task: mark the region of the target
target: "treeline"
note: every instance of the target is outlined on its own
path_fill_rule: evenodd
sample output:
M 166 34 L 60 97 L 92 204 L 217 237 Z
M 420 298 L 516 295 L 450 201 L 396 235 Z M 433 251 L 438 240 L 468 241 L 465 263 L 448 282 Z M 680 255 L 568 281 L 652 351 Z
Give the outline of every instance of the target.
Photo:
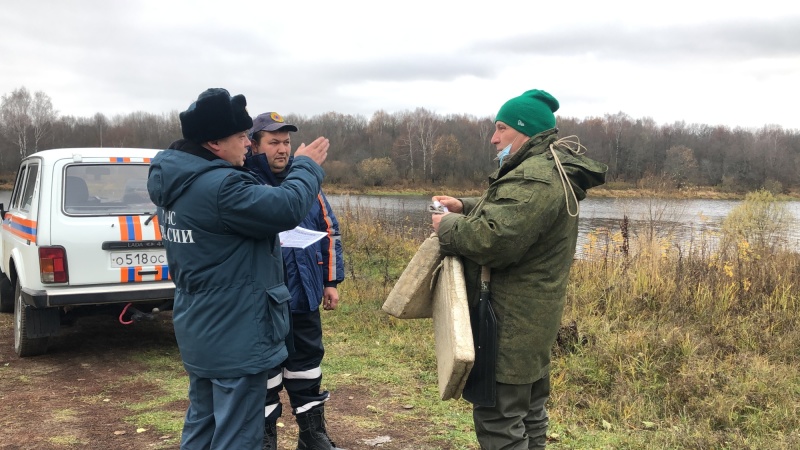
M 667 125 L 656 124 L 652 118 L 634 118 L 621 112 L 590 118 L 557 117 L 560 136 L 577 135 L 591 156 L 609 165 L 608 181 L 633 184 L 655 179 L 675 186 L 710 186 L 740 192 L 763 188 L 777 193 L 800 187 L 800 130 L 787 130 L 775 125 L 767 125 L 759 129 L 734 128 L 679 122 Z M 484 183 L 495 155 L 490 139 L 494 130 L 493 118 L 468 115 L 443 115 L 421 108 L 393 113 L 378 111 L 369 117 L 331 112 L 310 117 L 286 113 L 286 119 L 301 129 L 292 137 L 295 146 L 323 135 L 330 139 L 332 148 L 325 166 L 328 182 L 361 186 L 405 186 L 446 185 L 462 187 L 475 187 Z M 3 96 L 0 106 L 0 171 L 14 171 L 22 158 L 35 151 L 63 147 L 132 147 L 165 148 L 181 135 L 178 111 L 162 114 L 134 112 L 109 118 L 99 113 L 91 117 L 59 116 L 47 94 L 40 91 L 32 94 L 24 87 Z

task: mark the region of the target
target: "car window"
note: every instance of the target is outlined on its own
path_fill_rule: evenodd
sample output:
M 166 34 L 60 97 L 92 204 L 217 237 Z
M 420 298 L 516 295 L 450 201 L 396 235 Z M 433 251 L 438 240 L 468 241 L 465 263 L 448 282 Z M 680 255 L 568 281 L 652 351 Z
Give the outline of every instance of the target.
M 32 163 L 27 166 L 28 167 L 26 175 L 25 186 L 21 196 L 22 200 L 20 209 L 27 212 L 31 210 L 33 200 L 37 185 L 39 170 L 39 163 Z
M 24 190 L 25 182 L 24 184 L 25 179 L 28 169 L 28 165 L 26 164 L 21 166 L 16 179 L 12 196 L 9 207 L 10 210 L 15 210 L 19 209 L 20 205 L 20 199 L 22 198 L 22 194 Z
M 22 165 L 19 171 L 10 203 L 10 210 L 19 210 L 27 212 L 31 210 L 33 199 L 36 191 L 39 169 L 39 162 L 31 162 Z
M 63 196 L 63 211 L 69 215 L 131 215 L 151 213 L 155 212 L 155 207 L 150 200 L 146 186 L 149 166 L 145 164 L 126 163 L 122 164 L 70 164 L 65 169 Z

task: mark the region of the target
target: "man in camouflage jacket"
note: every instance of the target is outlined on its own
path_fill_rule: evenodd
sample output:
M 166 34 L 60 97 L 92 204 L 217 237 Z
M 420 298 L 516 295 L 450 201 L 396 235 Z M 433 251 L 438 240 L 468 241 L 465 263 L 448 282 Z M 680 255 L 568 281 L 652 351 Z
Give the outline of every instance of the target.
M 582 155 L 581 148 L 575 137 L 558 139 L 554 113 L 559 107 L 557 100 L 545 91 L 531 90 L 506 102 L 497 114 L 496 129 L 491 141 L 499 151 L 500 167 L 489 178 L 489 186 L 482 197 L 458 199 L 445 196 L 433 197 L 451 212 L 433 216 L 433 226 L 438 233 L 442 254 L 462 256 L 470 304 L 474 306 L 478 301 L 481 265 L 491 269 L 491 300 L 497 319 L 497 346 L 495 403 L 493 407 L 475 405 L 473 413 L 477 436 L 482 449 L 529 449 L 545 447 L 548 418 L 545 404 L 549 396 L 550 352 L 559 328 L 564 308 L 569 272 L 575 252 L 578 230 L 578 202 L 584 199 L 589 188 L 603 184 L 607 167 Z

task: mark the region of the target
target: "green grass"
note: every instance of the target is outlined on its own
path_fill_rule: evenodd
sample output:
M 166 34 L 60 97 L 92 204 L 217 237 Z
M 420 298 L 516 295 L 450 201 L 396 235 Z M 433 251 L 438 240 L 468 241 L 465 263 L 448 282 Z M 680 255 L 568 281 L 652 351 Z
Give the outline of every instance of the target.
M 356 387 L 371 390 L 374 427 L 384 427 L 388 421 L 423 425 L 424 434 L 429 433 L 430 449 L 442 446 L 453 448 L 476 448 L 472 427 L 471 406 L 462 400 L 443 402 L 439 400 L 435 356 L 433 352 L 433 329 L 431 319 L 399 320 L 387 315 L 380 310 L 383 300 L 382 278 L 373 283 L 362 282 L 369 287 L 355 283 L 344 283 L 340 288 L 341 306 L 335 313 L 324 313 L 324 322 L 326 354 L 323 365 L 325 387 L 333 392 L 335 399 L 337 387 Z M 356 426 L 369 427 L 364 421 L 355 421 Z
M 145 366 L 146 370 L 141 371 L 134 375 L 121 379 L 116 386 L 106 386 L 107 390 L 125 388 L 135 389 L 143 385 L 149 386 L 147 390 L 136 389 L 142 393 L 140 401 L 123 405 L 132 412 L 125 420 L 137 428 L 144 428 L 155 433 L 171 437 L 163 439 L 163 445 L 174 446 L 178 444 L 182 429 L 185 412 L 174 407 L 173 403 L 186 400 L 188 389 L 188 378 L 183 368 L 179 353 L 176 347 L 169 350 L 143 350 L 135 355 L 134 359 Z

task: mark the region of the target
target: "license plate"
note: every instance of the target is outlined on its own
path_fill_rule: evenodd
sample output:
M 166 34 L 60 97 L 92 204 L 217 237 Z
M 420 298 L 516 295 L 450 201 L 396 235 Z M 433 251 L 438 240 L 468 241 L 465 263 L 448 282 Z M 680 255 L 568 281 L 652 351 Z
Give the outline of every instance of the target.
M 110 252 L 110 264 L 112 268 L 143 266 L 167 265 L 166 252 L 163 250 L 159 251 L 123 252 Z

